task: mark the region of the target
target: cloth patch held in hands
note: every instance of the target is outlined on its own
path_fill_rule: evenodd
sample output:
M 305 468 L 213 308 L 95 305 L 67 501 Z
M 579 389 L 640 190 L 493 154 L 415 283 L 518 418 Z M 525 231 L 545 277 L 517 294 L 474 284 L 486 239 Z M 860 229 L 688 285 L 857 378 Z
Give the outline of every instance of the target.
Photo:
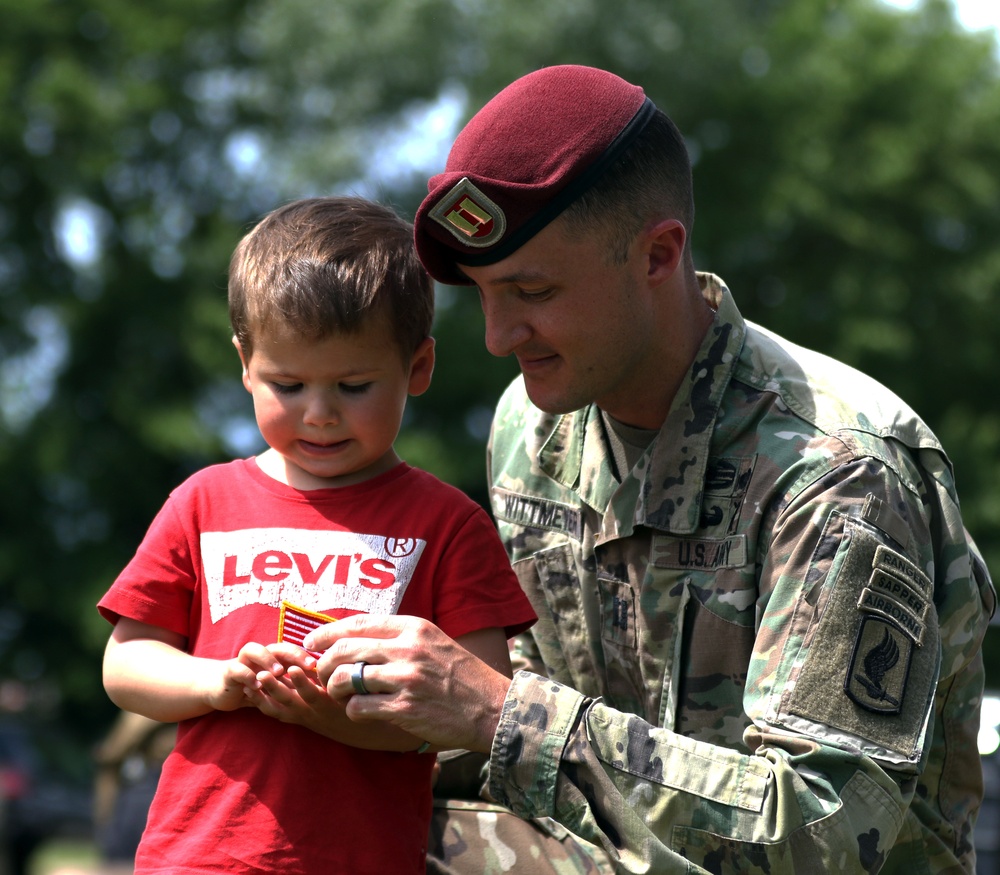
M 289 643 L 304 648 L 303 640 L 309 632 L 337 619 L 322 613 L 310 611 L 287 601 L 282 601 L 280 609 L 278 634 L 277 639 L 279 643 Z

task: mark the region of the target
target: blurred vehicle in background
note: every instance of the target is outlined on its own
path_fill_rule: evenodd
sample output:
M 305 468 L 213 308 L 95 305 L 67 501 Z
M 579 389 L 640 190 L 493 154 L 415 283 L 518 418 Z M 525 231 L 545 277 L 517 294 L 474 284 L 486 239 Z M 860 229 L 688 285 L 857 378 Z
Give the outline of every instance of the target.
M 2 784 L 2 778 L 0 778 L 0 849 L 7 847 L 7 805 L 6 794 Z M 9 868 L 6 863 L 5 854 L 0 853 L 0 875 L 9 875 Z
M 985 788 L 984 799 L 975 830 L 974 838 L 977 854 L 977 875 L 1000 875 L 1000 691 L 987 691 L 982 706 L 980 732 L 978 742 L 982 763 Z
M 163 762 L 173 747 L 176 734 L 176 724 L 164 724 L 139 715 L 122 711 L 95 752 L 94 824 L 96 844 L 103 860 L 114 863 L 131 862 L 144 829 L 149 807 L 155 792 Z
M 5 875 L 27 875 L 31 856 L 43 842 L 56 837 L 90 837 L 92 832 L 91 795 L 87 788 L 55 776 L 45 763 L 31 735 L 23 725 L 11 719 L 0 720 L 0 843 L 0 874 Z

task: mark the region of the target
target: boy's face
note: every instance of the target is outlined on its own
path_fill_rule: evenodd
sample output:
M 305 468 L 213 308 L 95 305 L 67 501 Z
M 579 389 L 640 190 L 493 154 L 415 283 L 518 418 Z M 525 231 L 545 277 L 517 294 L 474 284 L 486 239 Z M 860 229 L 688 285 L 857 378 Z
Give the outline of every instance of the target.
M 356 334 L 336 334 L 319 341 L 308 341 L 293 333 L 278 330 L 256 339 L 249 362 L 240 349 L 244 385 L 252 395 L 258 428 L 271 450 L 261 457 L 261 468 L 297 489 L 310 489 L 348 485 L 372 478 L 394 466 L 399 460 L 393 448 L 408 395 L 420 395 L 429 386 L 434 360 L 433 339 L 426 339 L 409 362 L 404 360 L 382 317 L 374 318 Z

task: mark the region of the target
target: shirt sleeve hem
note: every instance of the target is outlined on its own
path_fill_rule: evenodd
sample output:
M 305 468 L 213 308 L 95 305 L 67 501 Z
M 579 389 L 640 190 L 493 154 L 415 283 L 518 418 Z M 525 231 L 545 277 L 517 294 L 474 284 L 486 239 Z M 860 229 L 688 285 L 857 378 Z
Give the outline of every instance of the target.
M 489 767 L 489 792 L 494 799 L 524 817 L 554 816 L 556 787 L 564 749 L 571 731 L 586 700 L 580 693 L 568 687 L 527 671 L 520 671 L 515 674 L 507 694 L 491 751 Z

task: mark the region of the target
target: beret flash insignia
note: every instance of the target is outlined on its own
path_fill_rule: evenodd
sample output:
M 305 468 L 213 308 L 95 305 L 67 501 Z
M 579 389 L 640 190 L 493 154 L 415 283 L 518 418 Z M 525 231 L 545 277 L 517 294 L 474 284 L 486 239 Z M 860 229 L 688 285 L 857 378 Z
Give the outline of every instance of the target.
M 488 247 L 501 238 L 506 228 L 506 221 L 503 210 L 466 177 L 449 190 L 429 212 L 429 216 L 445 228 L 464 244 L 474 247 Z

